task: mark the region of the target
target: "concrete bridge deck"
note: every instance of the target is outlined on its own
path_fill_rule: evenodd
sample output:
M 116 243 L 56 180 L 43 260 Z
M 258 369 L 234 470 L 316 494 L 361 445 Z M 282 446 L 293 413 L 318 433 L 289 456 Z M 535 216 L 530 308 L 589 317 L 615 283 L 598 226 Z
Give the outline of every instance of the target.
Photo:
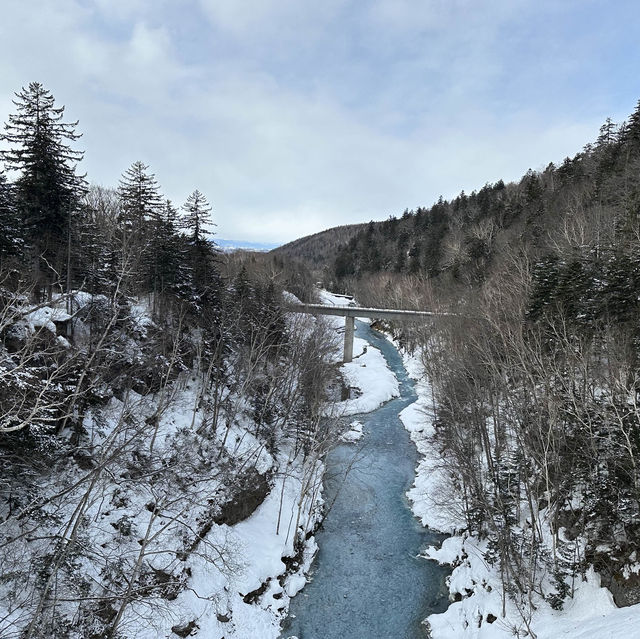
M 406 320 L 422 318 L 447 316 L 453 314 L 440 312 L 371 308 L 352 306 L 344 306 L 317 304 L 292 304 L 287 309 L 293 312 L 317 315 L 328 315 L 345 317 L 344 363 L 351 362 L 353 357 L 354 321 L 356 317 L 365 317 L 373 319 L 385 319 Z

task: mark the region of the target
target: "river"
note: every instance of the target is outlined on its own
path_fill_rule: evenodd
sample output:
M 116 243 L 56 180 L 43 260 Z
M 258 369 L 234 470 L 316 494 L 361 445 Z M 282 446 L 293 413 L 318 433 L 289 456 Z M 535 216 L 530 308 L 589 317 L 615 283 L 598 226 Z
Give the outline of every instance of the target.
M 447 569 L 417 556 L 422 548 L 442 540 L 442 536 L 423 528 L 411 513 L 405 494 L 413 482 L 417 452 L 397 414 L 416 399 L 413 383 L 408 377 L 399 354 L 391 343 L 364 323 L 357 322 L 356 334 L 380 350 L 399 381 L 400 396 L 372 412 L 354 417 L 364 425 L 365 436 L 359 444 L 338 446 L 328 455 L 324 498 L 329 504 L 338 490 L 337 498 L 316 538 L 319 548 L 312 570 L 312 580 L 291 602 L 288 619 L 285 623 L 282 638 L 295 637 L 302 639 L 417 639 L 427 636 L 421 621 L 431 613 L 444 611 L 448 604 L 443 587 Z M 354 459 L 355 452 L 356 460 L 345 481 L 338 479 L 342 469 Z

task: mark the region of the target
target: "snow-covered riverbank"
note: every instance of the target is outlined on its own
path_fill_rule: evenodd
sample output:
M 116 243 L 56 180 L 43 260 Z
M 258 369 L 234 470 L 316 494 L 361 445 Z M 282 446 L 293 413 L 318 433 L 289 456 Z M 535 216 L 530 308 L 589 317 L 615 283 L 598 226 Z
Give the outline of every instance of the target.
M 576 581 L 574 597 L 566 601 L 563 610 L 555 610 L 541 597 L 536 598 L 534 615 L 524 617 L 516 605 L 503 593 L 498 565 L 489 565 L 485 558 L 487 543 L 460 531 L 465 527 L 453 480 L 445 471 L 442 458 L 432 444 L 434 413 L 431 389 L 418 356 L 402 351 L 406 371 L 416 380 L 417 401 L 399 415 L 421 454 L 414 484 L 408 494 L 414 512 L 425 526 L 451 534 L 440 549 L 429 548 L 426 556 L 436 561 L 451 565 L 453 570 L 448 582 L 452 602 L 446 612 L 429 616 L 428 621 L 433 639 L 504 639 L 515 636 L 542 639 L 598 639 L 639 636 L 640 605 L 617 609 L 610 591 L 600 587 L 600 577 L 592 571 L 588 572 L 584 581 L 580 578 Z
M 398 381 L 393 373 L 388 367 L 380 351 L 373 347 L 369 346 L 365 340 L 356 336 L 354 340 L 353 353 L 353 361 L 340 367 L 340 371 L 345 383 L 349 388 L 351 397 L 332 406 L 327 415 L 333 418 L 371 412 L 384 403 L 399 395 Z M 322 303 L 328 305 L 345 305 L 345 297 L 324 290 L 319 292 Z M 342 317 L 323 316 L 323 321 L 327 321 L 342 338 L 346 321 Z M 339 341 L 334 356 L 340 362 L 343 353 L 341 340 Z
M 82 445 L 67 446 L 76 456 L 57 455 L 67 443 L 64 437 L 48 438 L 33 458 L 35 472 L 17 478 L 4 503 L 0 611 L 0 635 L 9 639 L 22 636 L 25 627 L 39 623 L 38 596 L 51 615 L 50 636 L 79 637 L 118 634 L 139 639 L 198 635 L 212 639 L 276 639 L 290 600 L 304 585 L 317 546 L 312 535 L 322 515 L 323 456 L 340 435 L 337 423 L 346 427 L 352 440 L 360 435 L 362 427 L 342 416 L 373 409 L 397 394 L 397 382 L 378 351 L 357 340 L 355 361 L 341 369 L 350 396 L 332 411 L 328 430 L 313 438 L 311 454 L 298 437 L 298 414 L 294 399 L 305 363 L 316 360 L 302 357 L 276 369 L 273 385 L 283 385 L 282 402 L 271 401 L 275 412 L 291 419 L 264 435 L 268 418 L 255 408 L 267 406 L 263 395 L 254 392 L 258 379 L 240 351 L 231 351 L 219 385 L 198 358 L 180 360 L 180 373 L 168 374 L 149 391 L 145 381 L 159 357 L 151 338 L 159 333 L 147 299 L 129 301 L 129 323 L 117 335 L 117 348 L 123 351 L 117 371 L 135 363 L 135 380 L 96 387 L 73 437 L 81 437 Z M 100 303 L 103 298 L 77 293 L 73 300 L 76 319 L 74 345 L 56 334 L 56 322 L 68 320 L 64 298 L 25 314 L 19 324 L 26 336 L 37 333 L 42 342 L 79 353 L 91 333 L 80 318 L 85 305 Z M 329 335 L 312 317 L 288 316 L 298 346 L 308 339 L 318 339 L 318 359 L 325 356 Z M 324 363 L 322 380 L 329 381 L 341 362 L 343 322 L 328 323 L 335 336 L 335 352 Z
M 242 562 L 235 576 L 225 576 L 204 559 L 194 559 L 191 566 L 193 589 L 181 595 L 177 604 L 183 610 L 182 619 L 197 619 L 200 634 L 209 638 L 222 637 L 244 639 L 274 639 L 280 635 L 280 624 L 288 608 L 290 599 L 303 587 L 317 548 L 314 536 L 309 536 L 301 560 L 293 572 L 282 559 L 294 556 L 293 535 L 301 485 L 305 478 L 296 460 L 290 461 L 284 456 L 279 462 L 280 472 L 269 495 L 249 518 L 231 527 L 219 527 L 211 534 L 235 549 Z M 336 404 L 327 416 L 337 418 L 373 410 L 398 394 L 398 383 L 378 350 L 367 346 L 366 340 L 356 338 L 354 346 L 354 362 L 340 366 L 340 371 L 350 390 L 350 398 Z M 300 518 L 306 535 L 312 533 L 321 515 L 322 497 L 319 491 L 314 501 L 305 506 Z M 341 340 L 344 321 L 340 318 L 321 318 L 337 332 L 336 348 L 333 357 L 336 364 L 342 359 Z M 323 292 L 323 303 L 344 303 L 343 299 Z M 320 485 L 324 468 L 319 461 L 313 481 Z M 200 592 L 218 592 L 214 602 L 201 598 Z M 248 593 L 257 592 L 260 588 L 264 589 L 259 596 L 246 598 Z
M 444 609 L 443 584 L 446 570 L 420 557 L 420 552 L 441 537 L 421 527 L 409 508 L 404 495 L 412 480 L 418 456 L 415 448 L 398 417 L 399 413 L 416 399 L 412 381 L 408 379 L 397 350 L 364 322 L 356 322 L 356 331 L 370 343 L 369 350 L 378 349 L 398 382 L 399 396 L 370 412 L 358 416 L 364 435 L 358 446 L 338 446 L 327 455 L 326 499 L 332 507 L 318 535 L 319 554 L 313 569 L 312 581 L 292 603 L 290 620 L 283 637 L 304 637 L 308 639 L 369 639 L 373 637 L 403 639 L 422 637 L 421 621 L 428 613 Z

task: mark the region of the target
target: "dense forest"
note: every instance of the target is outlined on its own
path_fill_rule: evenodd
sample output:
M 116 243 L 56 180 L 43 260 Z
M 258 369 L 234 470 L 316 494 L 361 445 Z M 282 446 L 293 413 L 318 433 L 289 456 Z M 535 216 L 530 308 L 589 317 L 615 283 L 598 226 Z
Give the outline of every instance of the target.
M 311 276 L 301 266 L 288 266 L 285 259 L 253 254 L 222 255 L 211 240 L 212 206 L 198 189 L 179 208 L 165 198 L 148 166 L 138 161 L 125 170 L 116 189 L 90 185 L 79 169 L 83 153 L 76 150 L 78 122 L 65 122 L 63 109 L 43 86 L 33 82 L 16 94 L 13 111 L 0 138 L 5 173 L 0 173 L 0 485 L 1 637 L 140 637 L 143 628 L 186 636 L 197 628 L 196 621 L 169 612 L 169 603 L 194 593 L 217 613 L 212 622 L 229 628 L 240 607 L 249 606 L 258 596 L 222 588 L 238 571 L 238 557 L 224 539 L 210 535 L 211 528 L 230 526 L 250 515 L 279 480 L 281 510 L 287 476 L 299 479 L 297 525 L 285 518 L 279 526 L 297 552 L 312 522 L 320 459 L 332 437 L 330 421 L 320 418 L 334 370 L 329 360 L 333 339 L 322 324 L 287 318 L 282 308 L 282 288 L 308 300 Z M 190 570 L 197 560 L 216 572 L 209 591 L 196 591 Z
M 318 277 L 320 282 L 331 273 L 336 252 L 350 240 L 365 228 L 366 224 L 353 224 L 335 227 L 292 241 L 273 250 L 273 254 L 282 257 L 303 261 Z
M 457 313 L 431 325 L 398 328 L 405 343 L 420 350 L 433 387 L 437 417 L 434 441 L 453 489 L 459 493 L 468 530 L 488 538 L 492 549 L 487 559 L 499 565 L 506 591 L 520 604 L 526 621 L 539 595 L 561 608 L 580 574 L 593 564 L 620 606 L 640 601 L 636 551 L 640 538 L 640 323 L 640 104 L 626 122 L 605 121 L 595 142 L 558 166 L 551 164 L 541 171 L 529 170 L 519 182 L 487 184 L 483 189 L 385 220 L 371 223 L 338 250 L 329 278 L 369 306 L 444 309 Z

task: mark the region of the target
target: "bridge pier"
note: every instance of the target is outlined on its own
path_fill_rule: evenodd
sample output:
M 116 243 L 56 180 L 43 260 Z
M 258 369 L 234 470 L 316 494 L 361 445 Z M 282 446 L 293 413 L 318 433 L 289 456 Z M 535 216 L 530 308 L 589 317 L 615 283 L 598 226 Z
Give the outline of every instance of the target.
M 370 318 L 403 320 L 410 319 L 415 321 L 420 318 L 451 317 L 456 317 L 456 314 L 443 312 L 419 311 L 371 308 L 351 306 L 341 306 L 317 304 L 289 304 L 288 311 L 293 312 L 320 315 L 345 316 L 344 359 L 345 363 L 351 362 L 353 358 L 354 326 L 355 317 L 366 317 Z
M 355 318 L 352 316 L 346 316 L 345 319 L 344 353 L 343 359 L 344 363 L 352 362 L 353 357 L 353 350 L 354 336 L 355 324 L 354 326 Z

